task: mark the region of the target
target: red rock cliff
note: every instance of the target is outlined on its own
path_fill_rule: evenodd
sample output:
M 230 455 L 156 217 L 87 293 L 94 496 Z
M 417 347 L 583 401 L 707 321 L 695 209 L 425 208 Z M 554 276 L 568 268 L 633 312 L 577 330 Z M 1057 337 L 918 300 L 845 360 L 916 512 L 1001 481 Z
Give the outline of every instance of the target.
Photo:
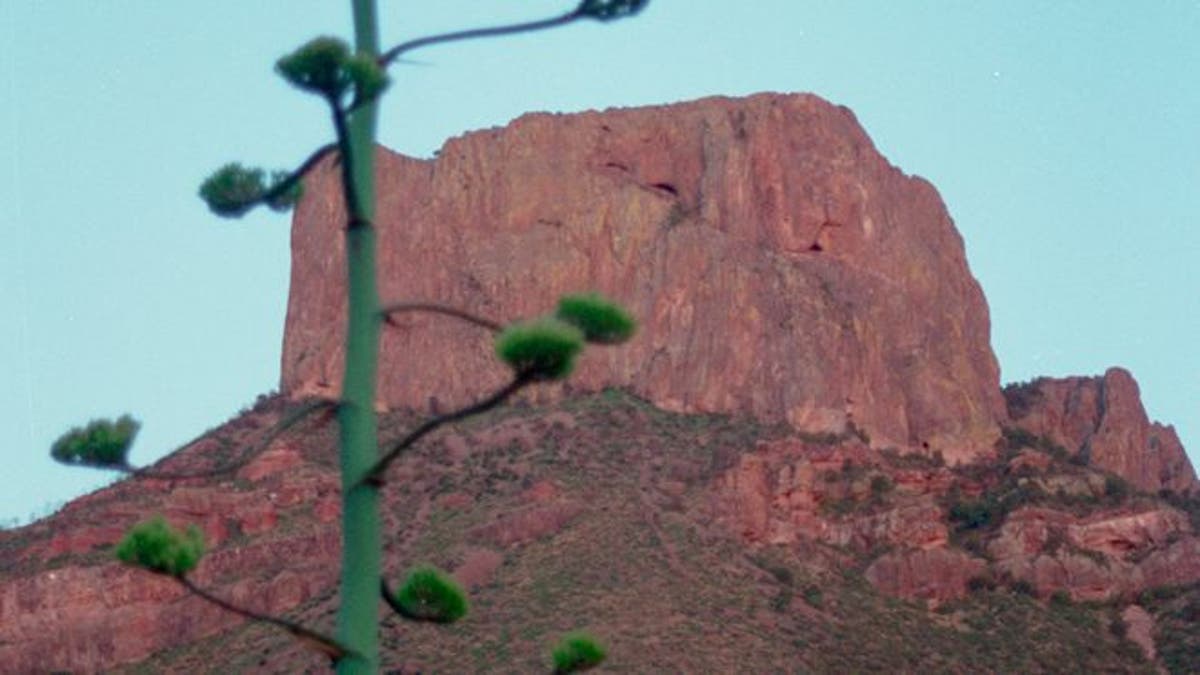
M 1085 453 L 1090 464 L 1122 476 L 1140 489 L 1155 492 L 1163 488 L 1184 493 L 1200 489 L 1194 470 L 1173 427 L 1151 422 L 1141 402 L 1138 386 L 1129 372 L 1119 368 L 1111 368 L 1101 377 L 1039 378 L 1029 383 L 1007 387 L 1005 393 L 1010 414 L 1014 423 L 1036 434 L 1046 436 L 1072 454 Z
M 503 320 L 544 313 L 565 292 L 596 289 L 625 303 L 641 320 L 641 333 L 628 347 L 589 353 L 569 387 L 591 390 L 613 385 L 628 387 L 661 407 L 681 411 L 737 411 L 814 430 L 843 431 L 850 421 L 872 437 L 872 444 L 941 450 L 949 460 L 966 459 L 989 449 L 1005 416 L 983 294 L 968 269 L 961 240 L 934 187 L 893 167 L 879 154 L 850 111 L 809 95 L 759 95 L 743 99 L 713 98 L 675 105 L 567 115 L 530 114 L 503 128 L 471 133 L 448 142 L 435 160 L 416 160 L 383 150 L 378 151 L 380 288 L 383 300 L 438 300 Z M 344 300 L 341 208 L 334 167 L 328 162 L 311 175 L 293 224 L 293 268 L 282 364 L 282 390 L 299 396 L 339 386 Z M 380 397 L 384 405 L 425 407 L 435 395 L 441 403 L 464 403 L 503 381 L 505 374 L 492 355 L 489 336 L 442 318 L 408 317 L 382 337 Z M 535 396 L 554 397 L 558 391 L 543 387 Z

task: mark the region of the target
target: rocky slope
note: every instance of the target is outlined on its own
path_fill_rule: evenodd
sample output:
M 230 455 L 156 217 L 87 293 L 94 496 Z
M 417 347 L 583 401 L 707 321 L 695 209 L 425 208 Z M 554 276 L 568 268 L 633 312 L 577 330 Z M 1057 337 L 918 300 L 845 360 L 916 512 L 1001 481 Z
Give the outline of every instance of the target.
M 570 386 L 537 388 L 528 399 L 430 439 L 396 467 L 384 497 L 389 571 L 427 560 L 452 570 L 473 592 L 472 618 L 450 629 L 387 622 L 386 663 L 396 671 L 474 672 L 543 669 L 548 642 L 560 631 L 585 625 L 611 642 L 613 671 L 751 672 L 891 670 L 1047 672 L 1064 667 L 1125 671 L 1196 670 L 1200 505 L 1195 474 L 1171 428 L 1149 422 L 1130 374 L 1115 368 L 1100 378 L 1043 379 L 1001 390 L 988 338 L 987 308 L 956 233 L 933 187 L 888 165 L 847 112 L 810 96 L 760 96 L 599 113 L 524 116 L 508 127 L 451 140 L 436 160 L 420 161 L 380 151 L 382 295 L 387 299 L 443 300 L 499 319 L 539 314 L 561 293 L 596 288 L 624 301 L 642 318 L 641 334 L 627 347 L 589 353 Z M 342 251 L 332 166 L 322 164 L 310 178 L 294 222 L 294 261 L 280 396 L 271 397 L 161 462 L 164 470 L 193 471 L 245 460 L 218 480 L 127 480 L 73 502 L 53 517 L 0 536 L 0 672 L 96 672 L 127 664 L 131 672 L 321 672 L 322 660 L 271 628 L 246 624 L 166 582 L 112 562 L 111 547 L 128 526 L 153 513 L 202 526 L 213 548 L 195 580 L 225 598 L 328 630 L 335 610 L 339 504 L 334 424 L 317 415 L 261 450 L 249 450 L 298 398 L 333 392 L 339 379 Z M 396 437 L 427 412 L 475 399 L 503 377 L 485 336 L 441 318 L 405 315 L 385 332 L 380 396 L 383 436 Z
M 539 672 L 554 636 L 581 625 L 604 637 L 612 649 L 611 672 L 936 671 L 1054 672 L 1065 663 L 1091 671 L 1149 672 L 1154 669 L 1134 639 L 1169 657 L 1177 673 L 1195 669 L 1196 623 L 1183 620 L 1199 603 L 1196 526 L 1200 502 L 1112 489 L 1114 477 L 1011 440 L 993 463 L 947 466 L 920 456 L 870 450 L 860 439 L 817 435 L 741 417 L 669 413 L 621 392 L 611 391 L 538 407 L 512 406 L 436 436 L 403 461 L 385 493 L 386 567 L 392 575 L 425 560 L 451 570 L 471 592 L 470 619 L 450 629 L 385 620 L 385 664 L 389 672 Z M 113 562 L 110 549 L 123 529 L 150 512 L 202 525 L 213 545 L 195 579 L 220 596 L 329 631 L 336 611 L 337 522 L 335 424 L 315 417 L 263 450 L 235 475 L 221 481 L 124 481 L 76 502 L 46 521 L 1 535 L 0 672 L 96 672 L 127 663 L 127 672 L 323 672 L 323 659 L 274 629 L 225 615 L 164 581 Z M 166 460 L 163 469 L 194 470 L 235 458 L 291 404 L 276 396 Z M 415 423 L 416 415 L 399 412 L 383 416 L 384 436 L 393 438 Z

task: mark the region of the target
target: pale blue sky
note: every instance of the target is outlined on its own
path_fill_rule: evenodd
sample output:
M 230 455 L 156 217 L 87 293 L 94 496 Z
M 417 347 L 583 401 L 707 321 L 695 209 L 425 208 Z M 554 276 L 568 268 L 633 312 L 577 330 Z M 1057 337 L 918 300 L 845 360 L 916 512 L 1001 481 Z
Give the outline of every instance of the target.
M 969 260 L 990 301 L 994 344 L 1006 382 L 1040 375 L 1098 374 L 1115 364 L 1134 372 L 1152 417 L 1175 424 L 1195 460 L 1200 456 L 1200 276 L 1200 46 L 1200 2 L 1192 0 L 799 1 L 653 0 L 641 17 L 608 25 L 578 25 L 550 33 L 438 47 L 412 55 L 422 63 L 394 68 L 395 85 L 383 103 L 380 140 L 403 152 L 428 157 L 448 136 L 505 122 L 527 110 L 563 111 L 669 102 L 716 94 L 809 91 L 851 108 L 891 162 L 936 184 L 965 238 Z M 275 59 L 316 34 L 349 35 L 348 2 L 210 0 L 206 2 L 0 0 L 0 317 L 0 425 L 6 432 L 0 521 L 24 516 L 111 480 L 106 474 L 53 465 L 47 447 L 66 427 L 130 410 L 145 423 L 132 460 L 149 463 L 276 386 L 288 275 L 288 217 L 262 213 L 237 222 L 211 218 L 194 193 L 204 175 L 229 160 L 291 167 L 331 134 L 318 101 L 289 89 L 270 70 Z M 383 42 L 507 19 L 538 18 L 568 9 L 572 0 L 397 2 L 384 2 Z

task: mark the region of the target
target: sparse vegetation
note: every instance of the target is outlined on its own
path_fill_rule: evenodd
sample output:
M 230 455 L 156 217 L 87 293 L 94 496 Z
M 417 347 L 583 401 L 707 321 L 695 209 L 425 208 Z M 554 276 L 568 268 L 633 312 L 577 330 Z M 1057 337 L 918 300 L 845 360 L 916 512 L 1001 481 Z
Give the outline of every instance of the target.
M 494 577 L 472 590 L 470 618 L 452 625 L 404 624 L 389 618 L 382 634 L 386 666 L 437 664 L 438 672 L 549 671 L 548 648 L 571 626 L 586 626 L 610 647 L 605 666 L 615 671 L 754 672 L 1053 672 L 1067 662 L 1089 672 L 1153 672 L 1106 629 L 1111 610 L 1075 602 L 1068 612 L 1057 611 L 1000 583 L 993 591 L 982 585 L 965 600 L 950 602 L 931 614 L 924 605 L 880 596 L 841 550 L 815 545 L 804 548 L 767 546 L 749 553 L 737 535 L 705 518 L 703 493 L 663 502 L 658 482 L 641 483 L 639 467 L 659 467 L 660 474 L 711 480 L 712 447 L 737 442 L 742 449 L 786 431 L 724 416 L 662 412 L 625 393 L 613 391 L 568 400 L 545 408 L 502 406 L 416 448 L 405 459 L 404 472 L 445 472 L 447 479 L 395 485 L 396 508 L 386 512 L 385 529 L 410 533 L 406 546 L 389 557 L 393 565 L 412 558 L 453 567 L 469 549 L 494 546 L 479 532 L 499 514 L 525 510 L 524 485 L 544 481 L 560 487 L 565 498 L 586 501 L 587 508 L 555 534 L 508 545 Z M 262 658 L 286 673 L 317 669 L 312 658 L 278 632 L 248 624 L 144 662 L 141 672 L 253 672 Z M 288 614 L 317 625 L 332 624 L 337 605 L 335 587 Z M 297 440 L 318 456 L 333 444 L 334 429 L 310 425 Z M 480 491 L 490 473 L 507 466 L 516 475 L 487 496 Z M 454 436 L 472 446 L 468 456 L 450 459 L 440 439 Z M 434 493 L 478 495 L 469 504 L 443 507 Z M 396 411 L 380 419 L 383 428 L 404 427 L 416 416 Z M 654 536 L 654 519 L 668 535 L 674 521 L 686 524 L 688 536 Z M 433 504 L 426 521 L 410 518 L 424 499 Z M 622 420 L 621 442 L 612 442 L 612 422 Z M 560 462 L 533 461 L 547 452 L 562 453 Z M 1091 625 L 1079 620 L 1094 615 Z
M 894 485 L 892 481 L 887 475 L 881 474 L 877 474 L 872 477 L 870 484 L 870 489 L 873 501 L 880 502 L 884 499 L 884 497 L 894 489 Z
M 469 607 L 466 596 L 461 587 L 445 573 L 433 566 L 421 566 L 410 572 L 404 583 L 394 597 L 394 604 L 398 613 L 410 619 L 440 623 L 451 623 L 465 616 Z
M 607 653 L 603 646 L 590 634 L 582 632 L 576 632 L 563 637 L 553 651 L 552 656 L 555 674 L 564 674 L 586 670 L 600 664 L 606 657 Z
M 171 526 L 161 517 L 155 517 L 132 528 L 121 541 L 116 550 L 117 557 L 124 562 L 142 567 L 155 572 L 175 577 L 180 577 L 193 570 L 205 551 L 202 533 L 193 525 L 184 530 L 179 530 Z
M 952 503 L 949 509 L 949 518 L 963 529 L 972 530 L 984 528 L 995 524 L 1002 518 L 1004 511 L 1000 503 L 994 497 L 986 496 L 980 499 L 959 501 Z
M 1167 586 L 1148 589 L 1139 595 L 1138 602 L 1152 614 L 1156 623 L 1154 638 L 1160 662 L 1174 675 L 1200 672 L 1200 584 L 1192 584 L 1184 586 Z
M 1169 504 L 1174 507 L 1187 514 L 1193 531 L 1200 532 L 1200 495 L 1196 494 L 1183 494 L 1170 490 L 1164 490 L 1160 492 L 1160 497 Z
M 1041 382 L 1038 378 L 1028 382 L 1011 383 L 1004 386 L 1002 392 L 1006 402 L 1010 416 L 1014 419 L 1019 419 L 1027 415 L 1032 409 L 1036 405 L 1044 399 L 1044 395 L 1041 389 Z
M 1007 426 L 1002 429 L 1001 447 L 1006 457 L 1010 457 L 1026 448 L 1037 450 L 1046 454 L 1059 461 L 1069 461 L 1071 457 L 1067 449 L 1044 436 L 1036 435 L 1020 427 Z

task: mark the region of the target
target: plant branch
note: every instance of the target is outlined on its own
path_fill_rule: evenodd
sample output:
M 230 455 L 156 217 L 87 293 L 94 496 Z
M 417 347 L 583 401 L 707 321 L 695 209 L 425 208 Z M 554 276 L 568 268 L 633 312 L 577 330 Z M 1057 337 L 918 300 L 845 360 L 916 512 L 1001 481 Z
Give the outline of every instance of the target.
M 173 577 L 190 592 L 207 601 L 233 613 L 253 621 L 268 623 L 286 631 L 309 647 L 324 654 L 334 663 L 349 655 L 353 652 L 332 638 L 293 622 L 281 618 L 263 614 L 237 606 L 199 587 L 184 575 Z
M 288 177 L 263 194 L 258 201 L 262 203 L 269 203 L 289 191 L 309 171 L 328 154 L 339 147 L 335 144 L 331 143 L 323 146 L 314 151 L 299 167 L 290 173 Z
M 352 152 L 346 112 L 335 97 L 326 97 L 331 109 L 334 127 L 338 141 L 336 145 L 340 148 L 341 156 L 341 169 L 343 192 L 348 219 L 348 229 L 365 224 L 357 192 L 354 188 Z
M 393 595 L 388 586 L 386 578 L 381 578 L 380 583 L 380 588 L 381 596 L 387 605 L 401 617 L 409 618 L 409 614 L 402 607 L 397 598 Z
M 518 374 L 505 386 L 488 397 L 469 406 L 447 414 L 431 418 L 402 438 L 390 444 L 383 456 L 365 475 L 364 482 L 379 485 L 385 482 L 383 477 L 389 465 L 405 450 L 426 435 L 442 426 L 486 411 L 498 405 L 524 387 L 537 380 L 536 373 L 527 371 Z
M 548 19 L 491 27 L 452 32 L 415 39 L 396 45 L 382 54 L 378 60 L 379 66 L 386 68 L 397 58 L 407 52 L 431 45 L 476 38 L 502 36 L 530 32 L 565 25 L 585 16 L 578 8 L 565 14 Z
M 314 399 L 305 403 L 286 414 L 262 439 L 239 459 L 215 469 L 191 472 L 177 472 L 159 471 L 149 467 L 139 468 L 128 465 L 106 465 L 101 468 L 108 468 L 127 473 L 136 478 L 144 478 L 173 480 L 212 477 L 229 473 L 246 465 L 262 450 L 269 446 L 274 440 L 315 411 L 336 406 L 337 402 L 327 399 Z
M 486 329 L 493 332 L 500 332 L 504 327 L 496 322 L 470 313 L 464 310 L 436 303 L 420 302 L 407 302 L 386 305 L 380 311 L 386 322 L 392 325 L 396 325 L 391 319 L 390 314 L 418 311 L 423 311 L 440 314 L 459 319 Z

